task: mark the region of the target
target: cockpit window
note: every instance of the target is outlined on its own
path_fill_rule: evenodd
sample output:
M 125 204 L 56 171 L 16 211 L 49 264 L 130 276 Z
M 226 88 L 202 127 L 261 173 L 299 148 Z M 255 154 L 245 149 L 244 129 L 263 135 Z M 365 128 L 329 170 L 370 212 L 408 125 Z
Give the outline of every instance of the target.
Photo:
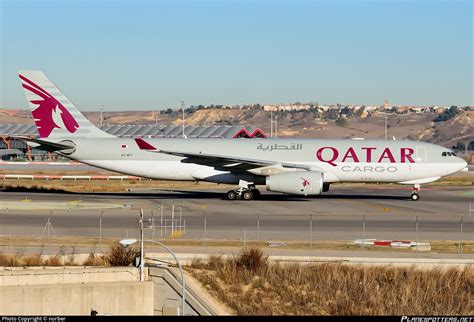
M 448 156 L 455 156 L 457 155 L 453 152 L 442 152 L 442 155 L 443 157 Z

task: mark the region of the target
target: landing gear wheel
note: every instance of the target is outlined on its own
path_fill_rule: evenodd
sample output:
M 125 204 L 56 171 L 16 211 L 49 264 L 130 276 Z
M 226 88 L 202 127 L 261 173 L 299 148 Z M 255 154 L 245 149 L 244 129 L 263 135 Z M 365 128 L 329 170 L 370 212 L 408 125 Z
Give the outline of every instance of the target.
M 419 196 L 417 193 L 413 193 L 411 196 L 411 200 L 415 201 L 419 200 L 420 197 Z
M 231 190 L 227 192 L 226 196 L 228 200 L 234 200 L 238 199 L 238 194 L 233 190 Z
M 254 196 L 253 191 L 251 190 L 247 190 L 242 193 L 241 198 L 244 200 L 252 200 Z

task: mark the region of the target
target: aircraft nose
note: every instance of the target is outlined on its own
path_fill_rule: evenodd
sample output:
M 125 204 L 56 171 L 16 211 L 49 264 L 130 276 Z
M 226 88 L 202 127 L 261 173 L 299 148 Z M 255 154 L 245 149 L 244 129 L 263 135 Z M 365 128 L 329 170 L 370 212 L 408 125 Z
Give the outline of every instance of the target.
M 467 162 L 463 159 L 459 157 L 457 157 L 458 160 L 457 161 L 459 162 L 460 166 L 460 170 L 461 170 L 467 167 Z

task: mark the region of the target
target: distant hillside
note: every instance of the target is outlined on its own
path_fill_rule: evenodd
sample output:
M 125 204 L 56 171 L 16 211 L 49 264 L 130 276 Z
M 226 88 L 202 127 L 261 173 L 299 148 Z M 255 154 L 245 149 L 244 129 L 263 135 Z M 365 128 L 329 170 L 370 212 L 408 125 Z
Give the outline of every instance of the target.
M 373 138 L 384 138 L 384 129 L 385 115 L 376 113 L 365 118 L 355 117 L 348 117 L 345 126 L 338 126 L 334 119 L 330 120 L 323 119 L 316 111 L 298 111 L 296 112 L 278 112 L 278 128 L 278 136 L 291 136 L 321 138 L 350 138 L 354 137 Z M 474 140 L 474 111 L 461 111 L 457 116 L 446 121 L 436 123 L 432 120 L 438 115 L 434 113 L 408 114 L 388 114 L 388 138 L 421 140 L 439 144 L 450 147 L 459 141 L 464 142 Z M 270 113 L 259 109 L 203 109 L 185 114 L 186 125 L 252 125 L 260 127 L 266 133 L 270 134 Z M 168 124 L 181 125 L 181 116 L 180 111 L 171 111 L 158 113 L 151 111 L 122 111 L 120 112 L 104 112 L 104 124 L 111 124 Z M 32 124 L 32 120 L 30 111 L 0 109 L 0 123 L 7 123 Z M 99 112 L 84 112 L 85 116 L 97 125 L 100 116 Z
M 440 142 L 447 146 L 451 146 L 455 144 L 459 141 L 474 140 L 474 111 L 464 111 L 452 119 L 442 122 L 428 124 L 422 131 L 420 131 L 417 137 L 420 139 L 431 142 Z

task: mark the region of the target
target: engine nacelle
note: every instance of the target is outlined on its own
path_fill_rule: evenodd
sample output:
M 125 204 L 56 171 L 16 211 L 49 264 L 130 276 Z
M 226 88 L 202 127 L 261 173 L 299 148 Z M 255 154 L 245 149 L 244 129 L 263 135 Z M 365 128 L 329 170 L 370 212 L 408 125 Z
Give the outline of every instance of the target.
M 320 195 L 323 190 L 323 173 L 312 171 L 300 171 L 296 172 L 290 172 L 273 175 L 266 177 L 266 187 L 268 191 L 278 192 L 299 195 Z

